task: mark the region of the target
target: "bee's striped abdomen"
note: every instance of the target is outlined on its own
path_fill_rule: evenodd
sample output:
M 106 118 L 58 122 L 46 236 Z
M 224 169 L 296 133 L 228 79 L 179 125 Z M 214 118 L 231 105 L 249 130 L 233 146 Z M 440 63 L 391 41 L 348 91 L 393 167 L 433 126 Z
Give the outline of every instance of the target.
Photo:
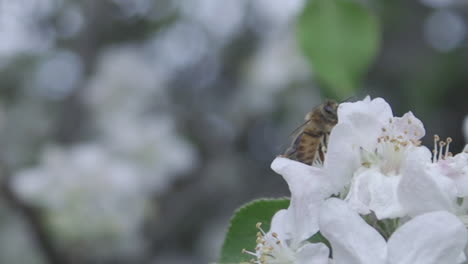
M 286 151 L 285 156 L 291 159 L 299 161 L 306 164 L 311 165 L 318 158 L 323 159 L 323 153 L 321 153 L 322 145 L 322 141 L 323 134 L 317 134 L 306 131 L 304 131 L 298 135 L 298 136 L 291 147 Z

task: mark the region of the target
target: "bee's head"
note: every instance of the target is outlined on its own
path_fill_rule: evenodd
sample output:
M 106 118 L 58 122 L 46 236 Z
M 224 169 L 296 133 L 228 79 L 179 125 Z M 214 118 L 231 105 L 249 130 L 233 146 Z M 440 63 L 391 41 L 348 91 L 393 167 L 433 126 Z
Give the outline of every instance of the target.
M 336 101 L 332 100 L 326 100 L 326 101 L 321 109 L 322 115 L 324 116 L 325 120 L 329 121 L 332 123 L 336 123 L 338 120 L 337 112 L 338 104 Z

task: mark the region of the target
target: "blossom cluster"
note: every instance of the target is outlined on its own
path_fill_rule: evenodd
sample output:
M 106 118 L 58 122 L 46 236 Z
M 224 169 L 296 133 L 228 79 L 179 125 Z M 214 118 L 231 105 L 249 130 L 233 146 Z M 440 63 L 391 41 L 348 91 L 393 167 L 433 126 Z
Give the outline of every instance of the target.
M 409 111 L 401 117 L 394 117 L 390 105 L 381 98 L 372 99 L 368 97 L 361 101 L 341 103 L 338 109 L 338 123 L 331 132 L 324 163 L 310 166 L 284 157 L 276 157 L 271 166 L 273 170 L 284 177 L 291 191 L 291 199 L 289 208 L 278 211 L 272 219 L 270 231 L 265 233 L 261 227 L 255 251 L 245 251 L 254 256 L 253 263 L 295 263 L 376 264 L 380 263 L 399 264 L 463 263 L 466 259 L 465 251 L 468 235 L 466 230 L 468 206 L 465 199 L 468 195 L 468 146 L 460 153 L 454 156 L 449 149 L 452 138 L 443 139 L 434 135 L 434 148 L 432 152 L 420 142 L 425 133 L 424 124 Z M 322 243 L 312 243 L 308 240 L 318 232 L 329 241 L 330 247 Z
M 17 170 L 12 178 L 12 188 L 16 195 L 29 204 L 41 208 L 45 222 L 52 235 L 65 247 L 71 247 L 78 242 L 91 253 L 97 244 L 106 256 L 142 254 L 144 241 L 139 230 L 149 216 L 160 217 L 152 197 L 164 193 L 178 177 L 182 177 L 196 165 L 197 159 L 195 148 L 177 130 L 175 116 L 169 111 L 149 111 L 154 107 L 168 101 L 164 79 L 158 75 L 157 69 L 134 47 L 123 46 L 110 48 L 99 58 L 96 73 L 88 80 L 86 92 L 82 94 L 83 103 L 89 108 L 89 121 L 95 134 L 88 139 L 67 145 L 60 145 L 54 142 L 49 143 L 42 148 L 39 154 L 40 158 L 34 166 Z

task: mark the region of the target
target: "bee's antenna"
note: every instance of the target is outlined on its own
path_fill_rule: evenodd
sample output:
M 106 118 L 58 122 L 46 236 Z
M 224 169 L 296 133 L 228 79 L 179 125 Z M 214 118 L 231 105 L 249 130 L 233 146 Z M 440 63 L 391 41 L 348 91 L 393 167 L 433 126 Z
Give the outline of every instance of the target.
M 352 99 L 355 99 L 357 97 L 354 95 L 352 96 L 351 96 L 347 98 L 344 100 L 340 101 L 340 103 L 347 102 L 348 102 Z
M 308 123 L 312 120 L 310 119 L 308 120 L 307 120 L 302 124 L 292 131 L 288 136 L 289 137 L 293 136 L 296 133 Z

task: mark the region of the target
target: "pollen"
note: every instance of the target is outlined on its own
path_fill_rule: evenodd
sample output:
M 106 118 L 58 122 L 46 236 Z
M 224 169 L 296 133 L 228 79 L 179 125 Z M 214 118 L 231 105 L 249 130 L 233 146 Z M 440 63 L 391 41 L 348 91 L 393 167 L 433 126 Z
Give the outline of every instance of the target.
M 256 241 L 257 245 L 255 251 L 251 251 L 244 249 L 240 252 L 253 256 L 254 258 L 250 260 L 250 263 L 256 264 L 279 263 L 278 260 L 283 259 L 284 249 L 283 245 L 277 232 L 266 233 L 262 228 L 262 224 L 263 223 L 259 222 L 255 225 L 258 230 L 256 237 Z
M 365 163 L 364 161 L 361 165 L 364 167 L 369 168 L 371 167 L 371 163 L 367 161 Z

